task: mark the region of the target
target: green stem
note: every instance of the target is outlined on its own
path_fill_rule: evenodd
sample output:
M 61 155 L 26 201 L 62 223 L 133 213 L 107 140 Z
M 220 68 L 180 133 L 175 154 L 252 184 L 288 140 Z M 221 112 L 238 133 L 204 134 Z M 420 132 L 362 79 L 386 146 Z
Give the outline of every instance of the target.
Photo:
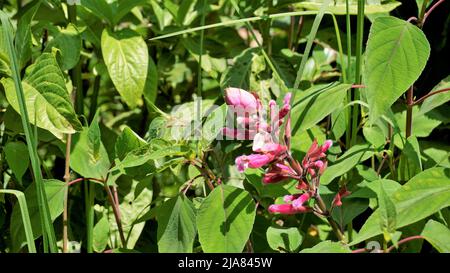
M 412 133 L 412 122 L 413 120 L 412 115 L 414 103 L 413 96 L 413 85 L 408 89 L 407 94 L 407 104 L 406 123 L 406 138 L 408 138 Z
M 349 4 L 349 0 L 346 0 L 346 24 L 347 56 L 347 73 L 350 77 L 351 71 L 351 45 L 352 47 L 351 38 L 351 24 L 350 19 Z M 349 148 L 351 144 L 350 145 L 351 139 L 351 131 L 352 117 L 351 112 L 348 108 L 346 111 L 347 117 L 346 141 L 346 147 Z M 347 92 L 347 99 L 346 103 L 350 103 L 351 101 L 352 91 L 350 88 Z M 349 83 L 349 79 L 347 79 L 347 83 Z
M 339 241 L 344 242 L 345 238 L 345 237 L 338 225 L 334 220 L 331 215 L 327 209 L 325 204 L 319 194 L 317 194 L 315 198 L 320 209 L 326 216 L 326 218 L 333 230 L 335 234 Z
M 361 78 L 362 56 L 363 42 L 364 22 L 364 18 L 365 0 L 359 0 L 358 3 L 357 26 L 357 32 L 356 55 L 355 80 L 355 84 L 361 84 Z M 353 146 L 356 142 L 357 133 L 358 129 L 359 109 L 359 105 L 355 105 L 353 108 L 352 119 L 352 129 L 351 146 Z M 359 100 L 359 88 L 355 88 L 354 92 L 354 96 L 353 100 Z

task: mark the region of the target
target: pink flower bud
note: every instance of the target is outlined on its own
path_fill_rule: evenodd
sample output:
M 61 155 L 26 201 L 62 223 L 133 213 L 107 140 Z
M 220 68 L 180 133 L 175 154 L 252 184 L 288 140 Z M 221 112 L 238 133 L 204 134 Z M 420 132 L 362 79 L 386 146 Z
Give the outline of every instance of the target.
M 286 195 L 283 197 L 283 201 L 286 203 L 288 203 L 292 201 L 296 198 L 294 195 Z
M 256 111 L 258 107 L 258 105 L 257 100 L 254 95 L 242 89 L 229 87 L 231 88 L 226 88 L 224 92 L 225 94 L 225 100 L 228 105 L 232 105 L 237 107 L 241 107 L 247 109 L 249 110 L 247 111 Z
M 246 155 L 240 156 L 236 158 L 235 162 L 239 171 L 241 172 L 245 171 L 246 168 L 259 168 L 269 163 L 273 160 L 273 156 L 269 154 L 253 154 L 249 155 Z
M 332 140 L 326 140 L 322 146 L 321 148 L 321 152 L 324 153 L 331 147 L 333 143 Z
M 270 184 L 280 182 L 289 178 L 288 176 L 282 174 L 274 173 L 266 173 L 268 174 L 264 174 L 262 181 L 265 184 Z
M 292 98 L 292 92 L 291 94 L 290 92 L 286 94 L 283 101 L 285 105 L 288 104 L 290 104 L 291 96 Z
M 323 161 L 319 160 L 315 162 L 314 161 L 314 166 L 320 169 L 324 166 L 324 165 Z

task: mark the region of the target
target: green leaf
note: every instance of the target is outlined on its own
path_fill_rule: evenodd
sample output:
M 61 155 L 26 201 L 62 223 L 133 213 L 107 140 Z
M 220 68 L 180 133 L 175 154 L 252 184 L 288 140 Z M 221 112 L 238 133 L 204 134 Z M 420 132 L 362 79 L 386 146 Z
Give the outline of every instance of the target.
M 396 228 L 398 229 L 421 220 L 446 207 L 450 206 L 450 170 L 439 167 L 425 170 L 414 177 L 391 195 L 392 201 L 395 205 L 397 213 L 397 223 Z M 379 223 L 380 219 L 380 211 L 376 210 L 367 220 L 351 244 L 351 246 L 382 233 Z
M 389 0 L 387 1 L 366 1 L 369 2 L 365 4 L 364 14 L 388 13 L 396 8 L 402 4 L 398 1 Z M 295 4 L 295 7 L 310 10 L 319 10 L 324 0 L 310 0 L 308 1 L 302 1 Z M 334 1 L 334 4 L 330 5 L 325 11 L 338 15 L 346 15 L 346 6 L 345 1 Z M 357 1 L 353 1 L 349 0 L 349 12 L 352 16 L 357 14 Z
M 142 97 L 144 91 L 147 75 L 149 58 L 147 46 L 142 37 L 137 33 L 129 29 L 126 29 L 113 33 L 109 30 L 105 29 L 102 34 L 101 42 L 102 54 L 110 76 L 117 90 L 128 105 L 133 108 L 142 104 Z
M 116 156 L 119 160 L 123 160 L 127 154 L 128 153 L 148 143 L 144 140 L 130 128 L 126 125 L 123 130 L 121 135 L 117 138 L 115 145 L 115 150 Z
M 134 248 L 145 226 L 145 222 L 139 222 L 140 217 L 144 215 L 149 211 L 153 196 L 153 185 L 151 177 L 147 177 L 141 180 L 137 180 L 133 179 L 128 176 L 121 176 L 117 181 L 118 189 L 117 187 L 120 203 L 119 207 L 121 215 L 121 219 L 124 235 L 126 239 L 126 248 L 130 249 Z M 112 209 L 108 206 L 109 213 L 108 215 L 110 226 L 111 238 L 113 242 L 119 242 L 120 240 L 117 226 Z
M 396 210 L 395 206 L 393 202 L 384 189 L 383 184 L 384 183 L 380 183 L 380 188 L 378 194 L 380 216 L 380 226 L 384 234 L 385 241 L 391 241 L 391 234 L 394 234 L 396 229 Z
M 429 220 L 425 226 L 421 234 L 435 249 L 442 253 L 450 253 L 450 229 L 444 225 L 438 222 L 433 220 Z
M 368 127 L 366 126 L 364 127 L 363 128 L 363 134 L 367 141 L 374 145 L 374 147 L 378 148 L 384 146 L 386 142 L 385 136 L 384 135 L 381 129 L 377 126 L 372 126 Z
M 93 15 L 98 17 L 99 18 L 104 20 L 111 24 L 114 22 L 114 17 L 112 8 L 108 3 L 106 0 L 81 0 L 81 6 L 86 8 L 91 11 Z
M 293 104 L 291 113 L 293 128 L 293 134 L 298 131 L 303 131 L 309 129 L 337 109 L 346 96 L 348 89 L 352 86 L 349 84 L 343 84 L 331 83 L 333 84 L 325 85 L 315 86 L 305 91 L 293 90 L 298 93 Z
M 424 100 L 420 107 L 420 111 L 419 114 L 423 114 L 427 113 L 433 109 L 438 107 L 447 102 L 450 101 L 450 91 L 446 91 L 446 92 L 439 93 L 431 96 Z M 437 85 L 430 91 L 430 93 L 436 91 L 448 88 L 450 88 L 450 76 L 448 76 L 445 78 Z
M 147 76 L 143 93 L 145 99 L 151 102 L 152 103 L 154 102 L 157 96 L 158 90 L 158 76 L 159 78 L 157 67 L 152 58 L 149 55 L 149 58 Z
M 118 2 L 118 5 L 114 12 L 113 19 L 114 24 L 116 24 L 128 13 L 133 9 L 138 6 L 146 4 L 150 1 L 146 0 L 127 0 L 125 1 L 121 0 L 123 1 L 118 1 L 116 3 Z
M 95 252 L 103 252 L 107 246 L 108 243 L 110 230 L 109 229 L 109 223 L 107 215 L 106 214 L 101 216 L 100 220 L 96 223 L 93 229 L 93 248 Z
M 81 175 L 80 176 L 101 179 L 106 178 L 106 175 L 110 166 L 109 158 L 106 150 L 101 140 L 100 129 L 98 123 L 98 112 L 92 122 L 89 128 L 85 128 L 81 133 L 73 136 L 73 145 L 71 155 L 70 166 L 73 170 Z
M 204 141 L 204 145 L 206 146 L 213 142 L 219 134 L 224 126 L 228 108 L 226 104 L 224 104 L 219 107 L 218 107 L 208 115 L 204 124 L 202 128 L 202 138 Z
M 379 17 L 372 24 L 367 44 L 365 59 L 364 79 L 367 87 L 365 91 L 370 110 L 370 119 L 372 123 L 387 111 L 392 104 L 417 80 L 425 66 L 430 53 L 430 46 L 423 32 L 417 27 L 406 21 L 392 17 Z
M 399 164 L 398 169 L 398 179 L 401 181 L 407 181 L 422 171 L 422 167 L 420 149 L 419 144 L 415 136 L 410 136 L 407 140 L 405 144 L 401 155 Z
M 30 72 L 24 79 L 22 83 L 23 84 L 26 103 L 29 118 L 31 123 L 49 131 L 57 137 L 61 139 L 63 134 L 72 134 L 76 131 L 81 130 L 82 126 L 78 120 L 74 110 L 65 84 L 64 77 L 59 67 L 53 54 L 49 53 L 43 53 L 30 68 Z M 10 78 L 5 78 L 0 82 L 4 85 L 7 99 L 16 112 L 20 113 L 19 104 L 15 90 L 14 83 Z
M 365 211 L 369 206 L 369 202 L 367 199 L 357 198 L 353 198 L 353 194 L 348 198 L 342 199 L 342 205 L 333 209 L 332 213 L 333 219 L 338 222 L 341 226 L 345 226 L 350 223 L 356 217 Z
M 50 211 L 51 219 L 53 222 L 63 211 L 64 195 L 66 184 L 61 181 L 53 179 L 48 180 L 44 180 L 44 186 Z M 11 252 L 18 252 L 22 247 L 26 245 L 26 238 L 22 221 L 21 213 L 19 204 L 16 204 L 13 209 L 10 226 L 12 246 Z M 36 191 L 35 183 L 33 183 L 24 192 L 27 202 L 30 219 L 35 240 L 42 235 L 42 231 L 39 213 L 38 203 L 38 199 Z
M 9 142 L 5 145 L 4 149 L 6 161 L 11 169 L 16 178 L 20 182 L 22 182 L 22 177 L 25 173 L 28 168 L 29 164 L 28 150 L 26 145 L 22 142 L 16 141 L 18 142 Z
M 302 243 L 303 237 L 297 227 L 284 228 L 278 227 L 269 227 L 267 230 L 266 235 L 269 246 L 274 250 L 278 251 L 282 250 L 291 252 L 296 250 L 300 245 Z
M 179 195 L 179 196 L 171 199 L 163 203 L 157 212 L 158 228 L 157 232 L 158 248 L 160 253 L 192 253 L 194 240 L 196 235 L 196 210 L 192 202 L 185 196 Z
M 255 56 L 256 56 L 259 49 L 255 48 L 249 48 L 245 50 L 233 60 L 233 65 L 228 68 L 223 74 L 220 83 L 221 88 L 224 89 L 230 87 L 242 88 L 243 89 L 248 90 L 250 86 L 250 81 L 252 61 Z
M 32 53 L 32 38 L 31 23 L 42 2 L 38 1 L 33 6 L 26 11 L 18 21 L 17 29 L 15 41 L 15 46 L 17 54 L 19 65 L 20 68 L 24 67 L 31 57 Z
M 299 253 L 351 253 L 351 250 L 347 247 L 338 242 L 333 242 L 328 240 L 319 243 L 313 247 L 311 248 L 304 249 Z
M 222 185 L 215 188 L 204 200 L 197 214 L 197 225 L 199 236 L 199 240 L 201 244 L 203 251 L 207 253 L 213 252 L 218 253 L 242 252 L 251 232 L 255 218 L 255 204 L 249 193 L 241 189 L 226 185 Z
M 365 161 L 372 156 L 374 152 L 370 145 L 366 144 L 359 144 L 361 145 L 356 145 L 352 147 L 348 150 L 341 156 L 337 160 L 332 163 L 330 161 L 329 165 L 323 174 L 320 181 L 321 185 L 327 185 L 334 179 L 344 174 L 353 168 L 361 162 Z
M 69 24 L 65 29 L 54 28 L 50 28 L 50 34 L 55 37 L 47 43 L 46 52 L 52 52 L 52 48 L 54 47 L 59 49 L 61 53 L 62 58 L 61 63 L 61 70 L 68 70 L 74 67 L 78 62 L 80 57 L 81 45 L 81 37 L 77 29 L 73 24 Z

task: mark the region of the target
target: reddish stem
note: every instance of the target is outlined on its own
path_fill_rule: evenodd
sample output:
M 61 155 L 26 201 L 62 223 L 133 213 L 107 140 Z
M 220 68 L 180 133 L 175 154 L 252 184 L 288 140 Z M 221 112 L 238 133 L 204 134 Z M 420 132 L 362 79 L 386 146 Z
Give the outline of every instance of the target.
M 404 243 L 414 240 L 421 239 L 425 239 L 425 237 L 418 235 L 414 236 L 408 237 L 404 239 L 403 239 L 398 242 L 398 246 L 399 246 Z M 394 249 L 395 247 L 395 245 L 394 245 L 390 247 L 385 251 L 388 253 Z
M 422 103 L 426 98 L 427 100 L 427 98 L 439 93 L 450 91 L 450 88 L 445 88 L 443 89 L 431 92 L 430 93 L 426 95 L 414 102 L 413 101 L 413 105 L 416 105 Z
M 434 4 L 425 14 L 423 19 L 421 23 L 422 27 L 423 27 L 424 23 L 425 25 L 426 20 L 433 10 L 437 8 L 440 4 L 441 4 L 446 0 L 440 0 Z
M 68 186 L 70 186 L 79 182 L 84 181 L 95 181 L 103 183 L 105 183 L 105 181 L 100 179 L 94 178 L 80 178 L 73 180 L 69 182 L 68 181 Z

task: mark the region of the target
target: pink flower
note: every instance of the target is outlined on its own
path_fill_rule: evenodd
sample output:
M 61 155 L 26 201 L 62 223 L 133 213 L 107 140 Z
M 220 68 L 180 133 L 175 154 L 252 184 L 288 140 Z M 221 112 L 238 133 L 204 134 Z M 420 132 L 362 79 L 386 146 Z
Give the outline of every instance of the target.
M 225 94 L 225 100 L 228 105 L 232 105 L 232 106 L 244 108 L 251 112 L 253 112 L 257 111 L 258 106 L 257 99 L 254 95 L 242 89 L 229 87 L 231 88 L 226 88 L 224 92 Z
M 273 156 L 269 154 L 252 154 L 250 155 L 245 155 L 237 157 L 235 161 L 237 167 L 240 172 L 244 172 L 246 168 L 259 168 L 269 163 L 273 160 Z
M 268 209 L 270 213 L 278 213 L 290 215 L 292 214 L 303 213 L 311 211 L 311 208 L 302 206 L 300 207 L 294 208 L 292 204 L 272 204 L 274 205 L 270 205 Z
M 309 200 L 311 196 L 312 195 L 308 192 L 301 195 L 296 199 L 292 201 L 292 204 L 294 208 L 298 208 L 303 206 L 303 204 Z

